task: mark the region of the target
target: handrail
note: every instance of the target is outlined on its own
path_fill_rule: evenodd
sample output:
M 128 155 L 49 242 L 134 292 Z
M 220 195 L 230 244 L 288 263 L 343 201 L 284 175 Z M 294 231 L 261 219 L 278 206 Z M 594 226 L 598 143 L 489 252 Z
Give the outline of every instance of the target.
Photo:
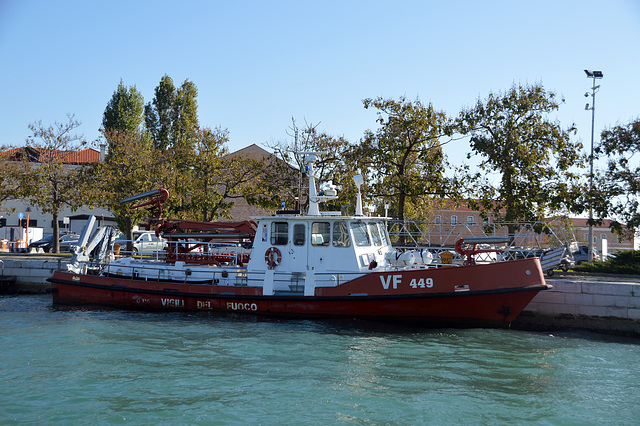
M 505 244 L 504 249 L 515 251 L 534 248 L 539 249 L 561 246 L 565 246 L 575 240 L 569 220 L 565 218 L 557 218 L 549 221 L 521 222 L 500 222 L 482 223 L 461 222 L 454 224 L 450 224 L 410 220 L 388 220 L 389 233 L 392 238 L 397 240 L 403 235 L 407 241 L 403 247 L 409 248 L 422 247 L 432 249 L 445 248 L 452 248 L 457 240 L 461 238 L 471 238 L 508 237 L 508 227 L 516 227 L 520 230 L 513 236 L 509 244 Z M 536 229 L 545 230 L 537 233 Z

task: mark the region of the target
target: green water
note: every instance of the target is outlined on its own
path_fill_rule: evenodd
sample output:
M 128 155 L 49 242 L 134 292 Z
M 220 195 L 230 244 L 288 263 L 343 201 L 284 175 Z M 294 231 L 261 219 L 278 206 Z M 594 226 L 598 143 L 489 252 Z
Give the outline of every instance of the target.
M 206 316 L 95 310 L 69 310 L 52 308 L 49 296 L 0 297 L 0 423 L 5 424 L 362 424 L 561 424 L 565 425 L 636 424 L 640 423 L 640 341 L 591 334 L 535 333 L 507 330 L 419 330 L 355 321 L 280 321 L 250 317 Z

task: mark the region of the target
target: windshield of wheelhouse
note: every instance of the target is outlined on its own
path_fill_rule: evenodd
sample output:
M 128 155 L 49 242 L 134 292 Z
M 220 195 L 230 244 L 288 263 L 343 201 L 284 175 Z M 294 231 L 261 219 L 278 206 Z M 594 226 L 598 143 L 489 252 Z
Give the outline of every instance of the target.
M 358 221 L 356 222 L 351 222 L 350 225 L 353 237 L 353 240 L 356 246 L 360 247 L 364 247 L 371 246 L 371 242 L 367 230 L 367 226 L 364 222 Z
M 378 222 L 377 225 L 378 226 L 380 230 L 380 234 L 382 238 L 382 242 L 383 246 L 387 246 L 390 245 L 390 241 L 388 236 L 388 232 L 386 227 L 386 223 Z
M 333 222 L 333 247 L 351 247 L 351 240 L 348 229 L 347 222 L 343 220 Z
M 373 243 L 374 246 L 382 246 L 383 244 L 383 240 L 381 236 L 380 231 L 376 222 L 369 222 L 368 225 L 371 236 Z

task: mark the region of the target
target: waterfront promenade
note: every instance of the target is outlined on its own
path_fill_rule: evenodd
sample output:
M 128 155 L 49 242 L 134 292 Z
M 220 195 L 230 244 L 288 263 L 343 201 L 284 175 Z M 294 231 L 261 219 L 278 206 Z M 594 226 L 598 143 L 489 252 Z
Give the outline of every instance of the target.
M 575 329 L 640 337 L 640 276 L 620 276 L 570 273 L 558 273 L 553 277 L 547 278 L 547 282 L 552 285 L 553 289 L 539 293 L 512 325 L 513 328 L 540 331 L 566 330 Z M 46 293 L 50 288 L 50 284 L 46 281 L 56 270 L 65 269 L 70 255 L 23 255 L 2 253 L 0 257 L 0 274 L 5 278 L 0 280 L 0 292 L 16 294 L 33 294 Z

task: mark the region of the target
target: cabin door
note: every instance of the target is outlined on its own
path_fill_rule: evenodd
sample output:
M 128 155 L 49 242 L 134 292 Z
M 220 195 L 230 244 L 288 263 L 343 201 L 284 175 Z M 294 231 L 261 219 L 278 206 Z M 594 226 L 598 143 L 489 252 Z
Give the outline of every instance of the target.
M 304 275 L 307 270 L 308 246 L 308 233 L 307 224 L 293 222 L 292 237 L 289 244 L 289 257 L 290 261 L 289 266 L 290 270 L 294 273 L 298 273 Z

